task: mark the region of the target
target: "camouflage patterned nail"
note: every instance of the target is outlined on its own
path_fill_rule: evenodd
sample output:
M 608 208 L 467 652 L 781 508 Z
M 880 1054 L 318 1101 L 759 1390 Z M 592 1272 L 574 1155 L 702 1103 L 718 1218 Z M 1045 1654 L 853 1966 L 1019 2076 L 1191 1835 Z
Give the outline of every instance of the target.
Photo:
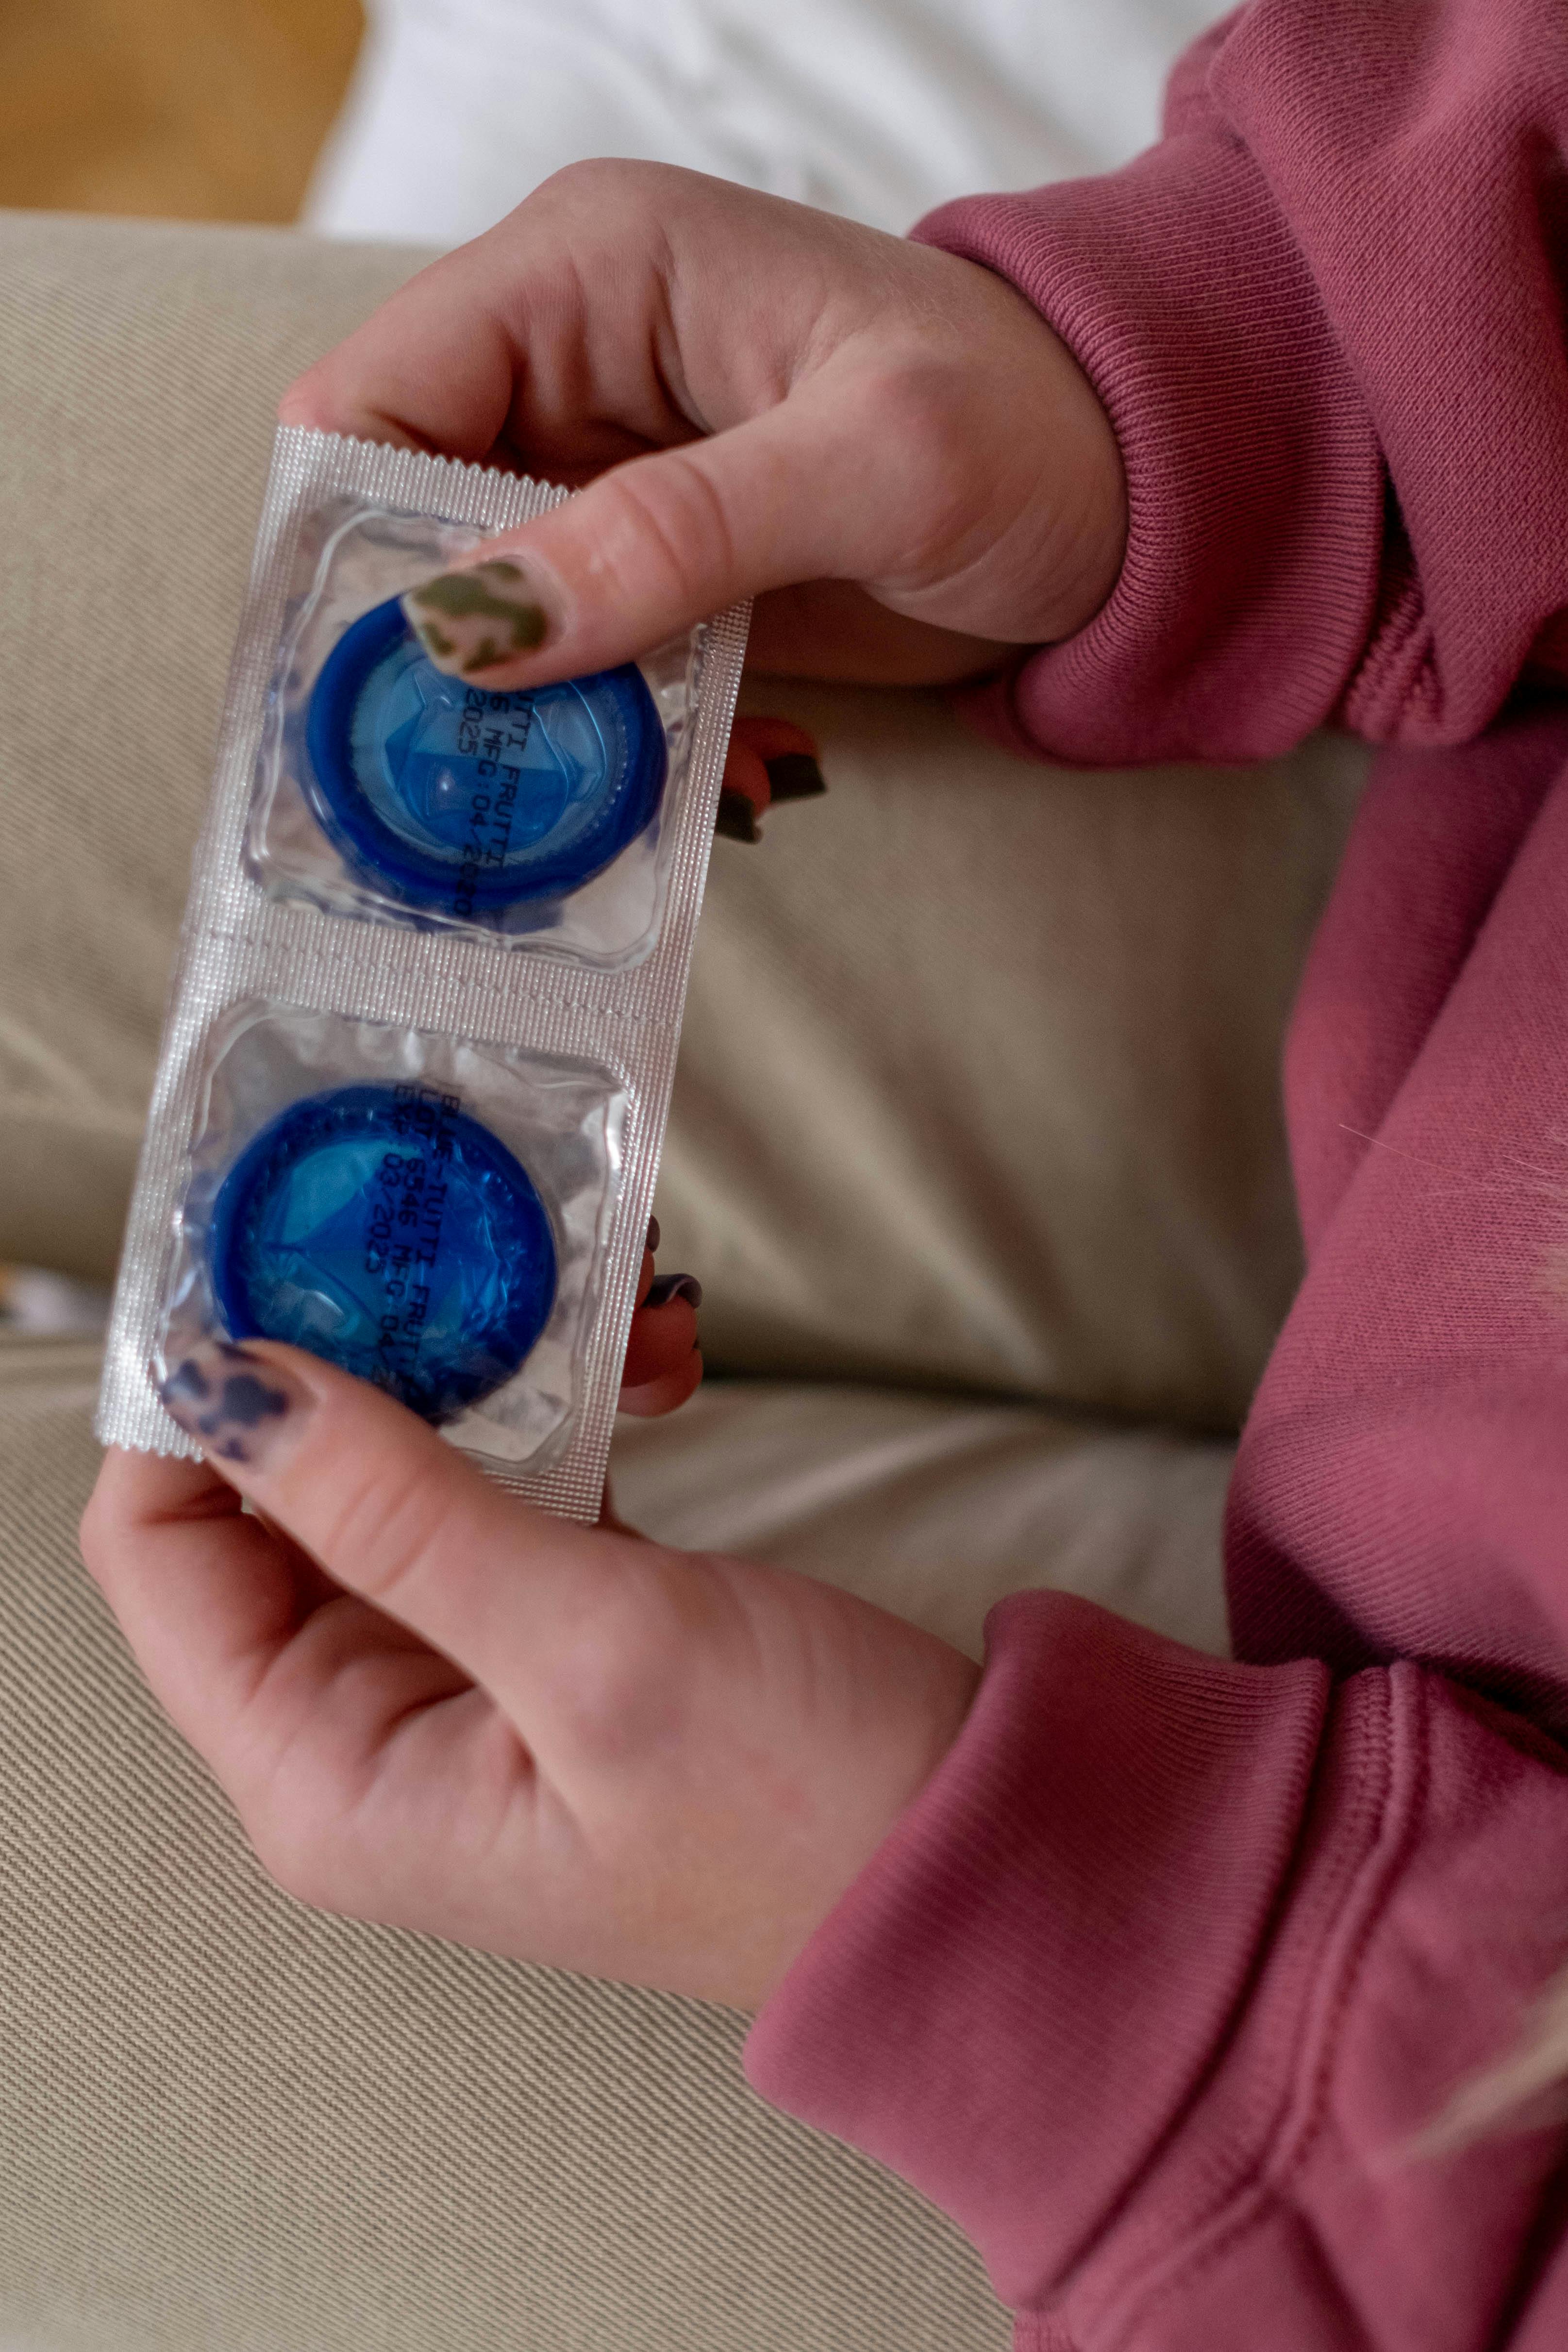
M 474 677 L 540 646 L 547 633 L 547 617 L 542 606 L 532 599 L 523 570 L 510 560 L 494 558 L 470 568 L 444 573 L 407 592 L 401 600 L 404 613 L 433 664 L 447 675 Z

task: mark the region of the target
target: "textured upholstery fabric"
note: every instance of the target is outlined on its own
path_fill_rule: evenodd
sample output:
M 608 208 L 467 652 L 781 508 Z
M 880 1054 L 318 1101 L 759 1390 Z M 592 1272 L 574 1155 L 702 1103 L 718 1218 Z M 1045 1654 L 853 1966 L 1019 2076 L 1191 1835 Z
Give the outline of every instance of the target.
M 743 2085 L 737 2059 L 744 2022 L 727 2012 L 532 1969 L 310 1914 L 273 1891 L 251 1859 L 222 1799 L 155 1710 L 74 1555 L 73 1528 L 97 1465 L 88 1423 L 97 1365 L 89 1346 L 0 1348 L 0 2335 L 34 2352 L 996 2352 L 1007 2331 L 958 2234 L 888 2174 L 762 2106 Z
M 850 1385 L 710 1381 L 680 1414 L 667 1423 L 620 1422 L 611 1467 L 616 1507 L 634 1524 L 679 1545 L 725 1549 L 832 1580 L 923 1625 L 980 1659 L 985 1612 L 1006 1593 L 1038 1584 L 1087 1595 L 1144 1624 L 1218 1654 L 1228 1649 L 1218 1559 L 1231 1445 L 1036 1408 Z
M 1323 738 L 1272 768 L 1087 775 L 1025 763 L 974 740 L 935 697 L 791 689 L 759 681 L 747 699 L 801 718 L 822 739 L 828 798 L 773 815 L 763 852 L 720 843 L 699 938 L 658 1202 L 670 1265 L 696 1265 L 705 1283 L 704 1340 L 717 1364 L 752 1374 L 889 1380 L 1070 1403 L 1215 1431 L 1236 1427 L 1299 1276 L 1298 1242 L 1278 1113 L 1279 1029 L 1363 758 L 1358 747 Z
M 729 1543 L 848 1583 L 973 1648 L 986 1604 L 1014 1586 L 1058 1582 L 1217 1649 L 1217 1524 L 1233 1427 L 1295 1279 L 1297 1255 L 1274 1098 L 1279 1018 L 1336 851 L 1359 763 L 1332 745 L 1263 772 L 1088 778 L 1027 767 L 969 740 L 931 698 L 755 690 L 817 728 L 833 790 L 825 803 L 775 814 L 762 850 L 718 845 L 659 1201 L 667 1264 L 701 1271 L 710 1357 L 737 1373 L 667 1428 L 627 1428 L 616 1456 L 620 1507 L 678 1540 Z M 308 1915 L 266 1885 L 206 1777 L 156 1717 L 75 1557 L 74 1523 L 93 1475 L 90 1349 L 16 1342 L 0 1349 L 0 2347 L 6 2352 L 982 2352 L 1007 2336 L 969 2248 L 928 2207 L 872 2165 L 760 2106 L 740 2081 L 738 2018 Z M 9 216 L 0 223 L 0 1114 L 7 1139 L 0 1254 L 104 1276 L 114 1260 L 278 390 L 405 274 L 412 257 L 272 235 Z
M 417 257 L 359 248 L 329 268 L 299 268 L 297 240 L 266 231 L 223 230 L 0 215 L 0 624 L 7 654 L 0 676 L 0 785 L 6 825 L 0 896 L 5 977 L 0 1020 L 0 1104 L 13 1158 L 0 1218 L 0 1255 L 105 1277 L 113 1265 L 151 1083 L 158 1028 L 268 459 L 272 410 L 282 385 L 398 284 Z M 175 585 L 184 618 L 177 639 L 168 626 Z

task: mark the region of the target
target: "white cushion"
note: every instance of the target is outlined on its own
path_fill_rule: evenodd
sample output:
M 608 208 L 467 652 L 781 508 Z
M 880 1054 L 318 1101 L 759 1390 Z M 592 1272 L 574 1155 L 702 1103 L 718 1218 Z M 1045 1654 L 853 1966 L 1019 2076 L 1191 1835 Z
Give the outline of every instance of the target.
M 457 244 L 488 227 L 562 164 L 613 154 L 687 165 L 900 232 L 930 205 L 976 188 L 1024 186 L 1115 166 L 1154 138 L 1162 82 L 1177 52 L 1211 20 L 1214 0 L 371 0 L 369 34 L 349 99 L 321 164 L 302 218 L 331 236 Z

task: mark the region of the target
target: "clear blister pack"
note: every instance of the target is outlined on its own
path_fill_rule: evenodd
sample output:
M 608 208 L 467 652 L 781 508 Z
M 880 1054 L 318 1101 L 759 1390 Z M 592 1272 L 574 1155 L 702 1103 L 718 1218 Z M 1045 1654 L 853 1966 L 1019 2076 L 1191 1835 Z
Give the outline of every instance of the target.
M 481 548 L 479 530 L 347 498 L 326 500 L 301 520 L 262 730 L 246 836 L 247 866 L 270 894 L 302 897 L 328 910 L 471 935 L 611 970 L 641 961 L 656 939 L 669 886 L 671 837 L 663 809 L 679 797 L 689 751 L 700 640 L 688 634 L 631 665 L 527 692 L 500 693 L 436 669 L 409 629 L 399 600 L 405 592 Z
M 512 1486 L 569 1516 L 596 1516 L 674 1068 L 682 1004 L 745 636 L 744 608 L 720 616 L 634 666 L 524 694 L 493 695 L 423 660 L 401 594 L 567 494 L 519 477 L 288 427 L 278 437 L 185 920 L 114 1307 L 98 1422 L 103 1442 L 178 1454 L 196 1450 L 161 1402 L 196 1341 L 267 1336 L 304 1346 L 397 1395 Z

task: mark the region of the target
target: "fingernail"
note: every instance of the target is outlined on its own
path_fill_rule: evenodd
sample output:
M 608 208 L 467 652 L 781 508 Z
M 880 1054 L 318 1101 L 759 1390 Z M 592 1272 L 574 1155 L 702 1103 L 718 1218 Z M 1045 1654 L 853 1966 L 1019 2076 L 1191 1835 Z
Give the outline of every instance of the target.
M 656 1216 L 650 1218 L 647 1230 L 647 1248 L 649 1253 L 656 1253 L 660 1245 L 661 1236 L 659 1224 Z
M 743 793 L 725 787 L 721 792 L 715 823 L 715 833 L 719 835 L 752 844 L 760 842 L 762 835 L 752 802 Z
M 536 600 L 522 568 L 509 559 L 494 558 L 472 567 L 443 573 L 407 592 L 401 600 L 404 613 L 435 667 L 448 675 L 473 677 L 541 646 L 547 633 L 548 621 L 544 607 Z
M 678 1273 L 658 1277 L 651 1286 L 644 1302 L 645 1307 L 660 1307 L 677 1297 L 686 1297 L 695 1310 L 701 1307 L 703 1295 L 702 1286 L 699 1279 L 690 1274 Z
M 291 1434 L 316 1402 L 300 1382 L 237 1343 L 216 1339 L 202 1341 L 187 1354 L 161 1386 L 159 1394 L 171 1417 L 213 1457 L 262 1467 L 287 1428 Z
M 774 803 L 823 795 L 827 788 L 817 760 L 807 754 L 788 751 L 764 762 L 770 784 L 771 802 Z

